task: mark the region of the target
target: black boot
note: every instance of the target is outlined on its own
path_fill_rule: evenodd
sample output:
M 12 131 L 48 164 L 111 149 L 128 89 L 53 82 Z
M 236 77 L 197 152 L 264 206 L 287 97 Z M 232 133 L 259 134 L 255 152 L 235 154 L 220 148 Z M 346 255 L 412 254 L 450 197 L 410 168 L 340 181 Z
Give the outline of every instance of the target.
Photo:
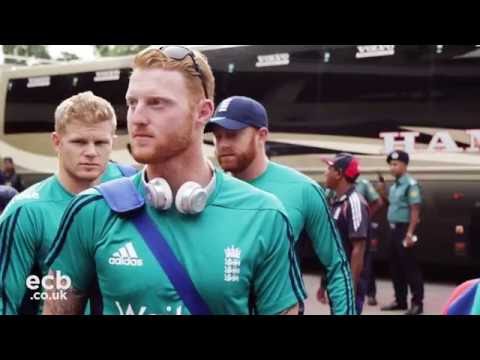
M 378 304 L 377 300 L 376 300 L 375 296 L 368 296 L 367 299 L 367 304 L 370 306 L 377 306 Z
M 392 311 L 407 310 L 408 308 L 409 307 L 405 304 L 400 304 L 395 301 L 389 305 L 385 306 L 381 308 L 381 311 Z
M 419 315 L 423 314 L 423 306 L 421 305 L 413 304 L 411 308 L 405 313 L 405 315 L 409 315 L 413 316 L 415 315 Z

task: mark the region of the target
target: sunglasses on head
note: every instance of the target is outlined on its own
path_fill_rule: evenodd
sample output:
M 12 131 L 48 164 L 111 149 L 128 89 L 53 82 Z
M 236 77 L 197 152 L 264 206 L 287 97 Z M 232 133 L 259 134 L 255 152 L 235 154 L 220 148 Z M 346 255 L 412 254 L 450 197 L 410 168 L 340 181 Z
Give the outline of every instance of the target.
M 182 61 L 189 56 L 192 60 L 194 67 L 200 78 L 204 92 L 206 98 L 208 99 L 208 94 L 207 89 L 205 83 L 204 76 L 195 58 L 195 55 L 193 51 L 186 47 L 180 46 L 164 46 L 159 48 L 160 51 L 168 57 L 174 60 Z

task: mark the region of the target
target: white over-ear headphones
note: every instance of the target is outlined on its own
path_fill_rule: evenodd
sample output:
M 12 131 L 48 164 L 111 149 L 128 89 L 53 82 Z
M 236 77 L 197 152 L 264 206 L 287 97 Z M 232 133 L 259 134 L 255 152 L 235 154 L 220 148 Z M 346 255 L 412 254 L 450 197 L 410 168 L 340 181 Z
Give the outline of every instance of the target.
M 175 198 L 175 206 L 178 211 L 183 214 L 188 214 L 192 215 L 201 213 L 205 209 L 208 199 L 215 189 L 216 181 L 215 171 L 213 165 L 209 162 L 213 175 L 212 179 L 205 189 L 196 182 L 189 181 L 182 185 L 179 189 Z M 165 179 L 161 178 L 155 178 L 147 183 L 145 182 L 145 172 L 142 177 L 145 188 L 145 198 L 148 204 L 159 210 L 166 211 L 172 207 L 173 199 L 173 194 L 169 185 Z

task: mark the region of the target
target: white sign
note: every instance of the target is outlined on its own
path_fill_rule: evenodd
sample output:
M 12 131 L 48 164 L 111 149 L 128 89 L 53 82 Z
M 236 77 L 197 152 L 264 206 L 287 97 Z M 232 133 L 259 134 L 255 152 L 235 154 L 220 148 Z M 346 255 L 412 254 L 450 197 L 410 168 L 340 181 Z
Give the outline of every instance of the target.
M 467 130 L 466 133 L 470 135 L 470 147 L 465 150 L 468 152 L 475 152 L 479 150 L 480 148 L 480 130 L 478 129 L 474 129 L 470 130 Z
M 383 138 L 385 142 L 385 153 L 389 154 L 395 150 L 399 147 L 406 151 L 406 152 L 411 153 L 415 151 L 415 139 L 421 134 L 410 132 L 401 132 L 397 133 L 380 133 L 380 138 Z M 403 140 L 395 140 L 400 137 Z
M 358 45 L 357 48 L 356 59 L 364 58 L 377 57 L 387 56 L 391 56 L 395 54 L 395 45 Z
M 257 56 L 257 60 L 256 67 L 282 66 L 289 65 L 290 63 L 290 54 L 288 53 L 278 53 L 280 54 L 262 55 Z
M 120 79 L 120 70 L 110 70 L 108 71 L 100 71 L 96 72 L 96 76 L 94 77 L 94 81 L 97 82 L 112 81 L 116 81 Z
M 28 79 L 27 88 L 46 87 L 50 86 L 50 77 L 33 77 L 35 78 L 30 78 Z
M 460 149 L 447 131 L 443 131 L 441 132 L 437 132 L 433 137 L 429 145 L 428 150 L 430 152 L 439 152 L 443 151 L 452 152 L 460 152 L 462 151 L 461 147 Z
M 464 149 L 458 146 L 448 131 L 440 131 L 434 134 L 427 148 L 427 152 L 447 152 L 451 153 L 468 152 L 480 152 L 480 129 L 465 130 L 465 132 L 470 135 L 470 147 Z M 416 151 L 415 145 L 416 143 L 416 138 L 421 134 L 414 132 L 386 132 L 384 133 L 380 133 L 380 138 L 384 138 L 384 150 L 387 155 L 395 150 L 402 149 L 408 153 L 412 153 Z

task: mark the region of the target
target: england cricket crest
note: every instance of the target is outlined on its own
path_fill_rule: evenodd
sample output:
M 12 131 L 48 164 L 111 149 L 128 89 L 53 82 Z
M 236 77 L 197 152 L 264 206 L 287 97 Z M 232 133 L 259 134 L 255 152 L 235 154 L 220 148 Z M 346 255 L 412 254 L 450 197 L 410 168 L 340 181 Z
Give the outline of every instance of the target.
M 240 278 L 241 253 L 241 249 L 232 246 L 225 249 L 225 267 L 224 280 L 227 282 L 239 282 Z

